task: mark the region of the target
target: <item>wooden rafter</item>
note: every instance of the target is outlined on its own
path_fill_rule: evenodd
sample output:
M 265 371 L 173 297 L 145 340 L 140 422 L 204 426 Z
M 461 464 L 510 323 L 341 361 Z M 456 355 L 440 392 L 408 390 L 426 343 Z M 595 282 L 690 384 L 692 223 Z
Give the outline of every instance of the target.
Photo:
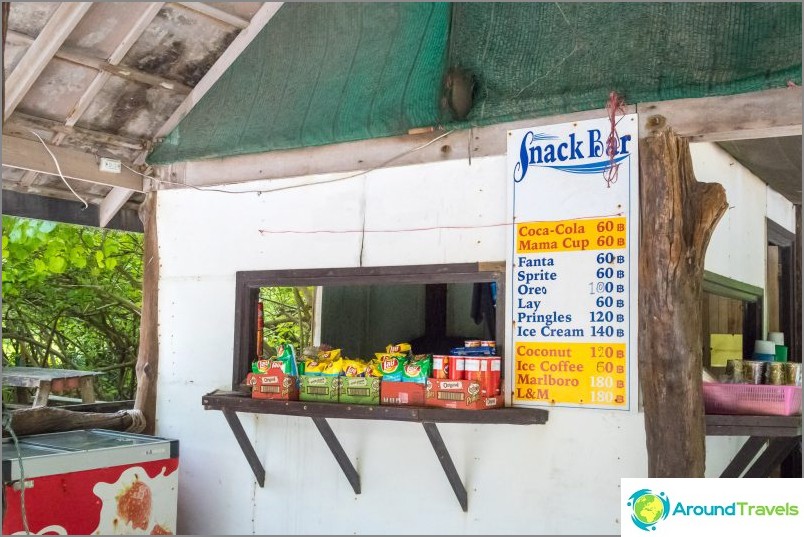
M 79 65 L 102 72 L 107 72 L 124 79 L 148 85 L 154 87 L 158 87 L 181 94 L 189 94 L 192 88 L 179 82 L 145 72 L 133 67 L 114 65 L 108 61 L 88 56 L 69 47 L 63 47 L 55 53 L 55 57 Z M 33 39 L 23 34 L 9 30 L 7 39 L 23 44 L 33 44 Z
M 62 122 L 21 113 L 17 110 L 5 124 L 6 134 L 20 137 L 34 139 L 29 130 L 45 130 L 50 131 L 54 134 L 63 134 L 65 137 L 74 134 L 89 142 L 109 145 L 132 150 L 143 150 L 147 145 L 147 141 L 75 126 L 69 127 Z
M 178 2 L 176 3 L 186 8 L 202 14 L 221 22 L 243 29 L 249 26 L 249 21 L 242 18 L 219 9 L 205 3 L 195 2 Z
M 52 152 L 58 162 L 64 177 L 113 187 L 118 186 L 140 192 L 144 191 L 142 177 L 125 168 L 119 173 L 109 173 L 100 171 L 95 156 L 84 152 L 50 145 L 47 147 Z M 2 164 L 9 167 L 54 175 L 58 176 L 58 171 L 52 157 L 39 141 L 32 141 L 3 134 L 2 139 Z
M 60 47 L 93 4 L 88 2 L 65 3 L 60 4 L 5 82 L 6 93 L 4 105 L 4 118 L 8 118 L 19 104 Z
M 106 227 L 118 212 L 122 209 L 133 194 L 132 190 L 120 187 L 114 187 L 106 196 L 100 204 L 99 211 L 99 221 L 100 227 Z
M 154 2 L 148 4 L 129 31 L 123 37 L 120 42 L 110 55 L 107 61 L 107 66 L 117 66 L 153 20 L 164 4 L 160 2 Z M 74 126 L 111 76 L 111 72 L 104 70 L 97 74 L 95 78 L 76 103 L 68 115 L 66 121 L 67 126 Z
M 260 32 L 282 6 L 282 2 L 265 2 L 251 20 L 247 27 L 242 31 L 237 36 L 190 93 L 157 132 L 154 138 L 162 138 L 172 131 L 214 84 Z

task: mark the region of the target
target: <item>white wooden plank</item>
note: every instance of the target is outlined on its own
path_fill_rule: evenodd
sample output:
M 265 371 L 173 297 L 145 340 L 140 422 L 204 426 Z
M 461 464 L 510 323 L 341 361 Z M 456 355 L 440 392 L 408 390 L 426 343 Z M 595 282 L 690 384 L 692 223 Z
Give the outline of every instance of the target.
M 376 139 L 215 159 L 184 162 L 158 168 L 157 172 L 165 179 L 194 186 L 222 185 L 261 179 L 269 179 L 337 172 L 350 172 L 439 161 L 501 155 L 506 153 L 506 132 L 515 129 L 605 117 L 606 110 L 595 110 L 512 122 L 453 132 L 425 148 L 421 145 L 444 134 L 437 132 Z M 640 112 L 640 137 L 650 131 L 646 123 L 651 116 L 659 114 L 681 135 L 689 137 L 693 142 L 801 134 L 802 116 L 801 87 L 794 87 L 736 95 L 640 104 L 626 107 L 625 113 Z
M 505 155 L 508 131 L 530 127 L 605 117 L 606 110 L 593 110 L 549 117 L 524 120 L 447 133 L 442 131 L 367 140 L 223 158 L 184 162 L 156 168 L 163 179 L 195 186 L 230 184 L 253 180 L 303 176 L 327 173 L 350 172 L 470 158 Z M 627 106 L 624 113 L 634 113 L 635 107 Z
M 120 173 L 101 172 L 94 155 L 66 148 L 50 145 L 49 149 L 53 154 L 58 162 L 64 177 L 113 187 L 120 186 L 140 192 L 144 191 L 142 177 L 124 168 Z M 10 167 L 54 175 L 58 176 L 58 171 L 52 157 L 39 141 L 32 141 L 10 136 L 3 134 L 2 139 L 2 165 Z
M 162 138 L 172 131 L 214 84 L 260 32 L 282 6 L 282 2 L 268 2 L 263 4 L 259 11 L 255 14 L 247 28 L 241 31 L 238 35 L 191 92 L 156 133 L 155 138 Z
M 108 59 L 108 64 L 113 65 L 119 64 L 133 45 L 153 20 L 164 4 L 164 2 L 153 2 L 148 5 L 131 28 L 123 37 L 117 47 L 113 50 Z M 98 73 L 90 85 L 79 99 L 74 107 L 68 115 L 65 124 L 69 126 L 74 126 L 91 104 L 94 99 L 111 76 L 108 72 L 103 71 Z
M 99 206 L 99 221 L 100 227 L 106 227 L 133 194 L 133 190 L 120 187 L 114 187 L 106 196 Z
M 679 134 L 688 138 L 693 142 L 708 142 L 798 135 L 802 134 L 802 88 L 797 86 L 736 95 L 644 103 L 637 104 L 637 110 L 640 115 L 640 138 L 649 135 L 651 127 L 651 117 L 659 115 L 664 117 L 667 124 Z
M 61 3 L 27 51 L 14 70 L 5 81 L 6 101 L 4 105 L 4 118 L 7 119 L 16 108 L 63 43 L 80 21 L 83 16 L 93 4 L 89 2 L 71 3 Z
M 236 27 L 241 29 L 245 29 L 249 25 L 249 21 L 204 3 L 196 2 L 176 2 L 180 5 L 219 21 Z

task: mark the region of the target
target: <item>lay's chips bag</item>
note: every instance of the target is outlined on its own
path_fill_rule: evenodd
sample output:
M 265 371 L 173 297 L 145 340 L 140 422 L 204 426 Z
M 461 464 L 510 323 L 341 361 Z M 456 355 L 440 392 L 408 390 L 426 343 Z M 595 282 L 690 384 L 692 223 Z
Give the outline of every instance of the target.
M 428 377 L 430 377 L 432 370 L 432 355 L 416 355 L 405 363 L 403 368 L 401 381 L 406 382 L 413 382 L 423 384 L 425 384 Z

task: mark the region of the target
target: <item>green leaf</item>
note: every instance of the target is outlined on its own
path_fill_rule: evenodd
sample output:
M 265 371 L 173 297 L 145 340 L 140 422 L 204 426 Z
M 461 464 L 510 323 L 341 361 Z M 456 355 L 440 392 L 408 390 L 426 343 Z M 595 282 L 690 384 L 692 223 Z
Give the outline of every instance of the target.
M 41 222 L 39 226 L 39 231 L 45 233 L 50 233 L 52 230 L 56 228 L 56 223 L 51 221 L 41 221 Z
M 78 249 L 73 249 L 70 254 L 70 260 L 73 266 L 80 268 L 85 268 L 87 264 L 87 261 L 83 251 Z
M 23 231 L 21 227 L 22 226 L 14 226 L 14 227 L 10 233 L 9 236 L 10 241 L 15 243 L 20 241 L 23 235 Z
M 104 268 L 104 255 L 102 251 L 96 251 L 95 254 L 95 259 L 99 268 Z
M 34 268 L 36 273 L 40 274 L 46 272 L 48 267 L 47 266 L 41 259 L 35 259 L 34 262 Z
M 59 274 L 63 273 L 67 265 L 66 261 L 63 257 L 59 256 L 54 256 L 49 259 L 48 266 L 50 270 L 54 273 Z

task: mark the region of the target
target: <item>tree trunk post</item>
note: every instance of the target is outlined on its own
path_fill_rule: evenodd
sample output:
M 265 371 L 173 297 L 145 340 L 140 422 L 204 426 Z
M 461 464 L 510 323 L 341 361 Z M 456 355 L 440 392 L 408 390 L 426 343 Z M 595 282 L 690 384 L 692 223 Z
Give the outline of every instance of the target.
M 156 217 L 157 191 L 148 192 L 140 210 L 140 216 L 144 229 L 144 243 L 142 307 L 138 356 L 135 369 L 137 385 L 134 408 L 142 411 L 147 423 L 144 433 L 153 435 L 155 432 L 156 396 L 156 383 L 158 368 L 158 294 L 159 262 Z
M 639 329 L 638 352 L 639 377 L 643 395 L 649 477 L 703 477 L 705 466 L 705 423 L 702 396 L 702 288 L 705 253 L 713 230 L 728 206 L 724 188 L 718 183 L 700 183 L 695 179 L 688 142 L 663 125 L 665 119 L 657 115 L 650 122 L 658 127 L 640 141 Z

